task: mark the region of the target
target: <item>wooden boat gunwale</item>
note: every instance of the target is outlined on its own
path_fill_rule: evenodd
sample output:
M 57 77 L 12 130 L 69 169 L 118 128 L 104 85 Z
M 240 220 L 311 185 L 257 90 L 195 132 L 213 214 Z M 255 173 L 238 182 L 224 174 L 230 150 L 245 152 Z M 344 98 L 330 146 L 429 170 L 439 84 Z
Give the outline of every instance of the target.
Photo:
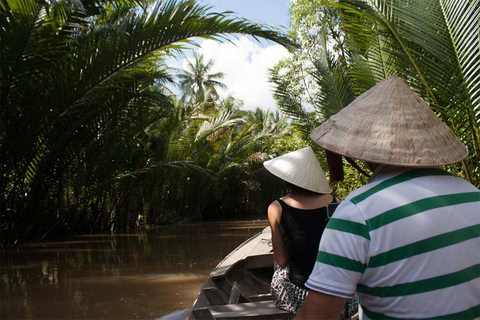
M 198 295 L 188 319 L 192 320 L 207 319 L 211 320 L 224 319 L 284 319 L 293 318 L 293 314 L 283 310 L 277 309 L 273 303 L 270 291 L 270 281 L 273 274 L 273 255 L 271 243 L 271 229 L 267 227 L 260 232 L 246 240 L 224 258 L 213 270 L 202 287 Z

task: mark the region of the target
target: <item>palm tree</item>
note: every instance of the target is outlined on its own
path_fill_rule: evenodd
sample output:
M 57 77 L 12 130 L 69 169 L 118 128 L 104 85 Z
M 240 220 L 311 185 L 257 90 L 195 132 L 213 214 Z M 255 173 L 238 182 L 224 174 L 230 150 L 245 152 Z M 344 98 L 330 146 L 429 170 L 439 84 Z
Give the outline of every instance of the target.
M 93 5 L 71 0 L 44 1 L 30 0 L 5 0 L 0 8 L 0 32 L 2 53 L 0 83 L 0 102 L 1 106 L 0 127 L 2 165 L 0 182 L 3 243 L 15 243 L 26 237 L 38 238 L 59 225 L 66 225 L 65 200 L 74 192 L 76 197 L 87 199 L 91 191 L 110 184 L 105 200 L 124 206 L 136 181 L 112 183 L 114 175 L 136 169 L 132 159 L 122 154 L 129 148 L 131 139 L 139 135 L 157 114 L 172 108 L 168 92 L 161 86 L 172 79 L 161 59 L 182 48 L 196 37 L 223 39 L 229 34 L 242 33 L 269 39 L 290 47 L 293 43 L 276 30 L 238 18 L 231 18 L 226 14 L 211 14 L 208 7 L 200 6 L 191 0 L 180 1 L 164 0 L 138 6 L 136 1 L 109 1 Z M 105 172 L 103 178 L 90 185 L 93 176 Z M 89 200 L 83 200 L 80 212 L 88 211 Z M 79 185 L 70 186 L 73 180 Z M 74 219 L 82 220 L 76 213 Z
M 219 96 L 217 90 L 218 88 L 225 89 L 226 87 L 222 82 L 218 81 L 223 78 L 224 74 L 220 72 L 214 73 L 209 73 L 213 66 L 213 60 L 206 61 L 203 55 L 198 52 L 194 56 L 194 61 L 186 60 L 188 61 L 187 70 L 180 70 L 177 75 L 180 80 L 179 84 L 183 94 L 182 99 L 194 104 L 199 104 L 211 102 L 218 100 Z

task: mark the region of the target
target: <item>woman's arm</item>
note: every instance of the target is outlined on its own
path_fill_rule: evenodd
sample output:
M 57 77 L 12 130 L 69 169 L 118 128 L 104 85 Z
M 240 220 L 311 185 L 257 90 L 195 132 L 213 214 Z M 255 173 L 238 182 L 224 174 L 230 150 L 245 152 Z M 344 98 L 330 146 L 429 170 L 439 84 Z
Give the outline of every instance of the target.
M 268 219 L 271 230 L 272 236 L 272 242 L 274 254 L 274 260 L 278 265 L 283 266 L 288 262 L 288 256 L 282 236 L 280 230 L 280 223 L 282 211 L 282 208 L 278 201 L 274 201 L 268 208 Z

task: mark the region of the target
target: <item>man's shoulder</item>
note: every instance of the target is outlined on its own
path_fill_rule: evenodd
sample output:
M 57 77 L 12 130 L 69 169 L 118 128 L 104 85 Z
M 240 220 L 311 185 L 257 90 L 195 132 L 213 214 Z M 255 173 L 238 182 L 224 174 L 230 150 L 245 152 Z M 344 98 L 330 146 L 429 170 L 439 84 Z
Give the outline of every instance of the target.
M 383 190 L 394 190 L 398 191 L 403 189 L 411 187 L 418 184 L 420 189 L 427 189 L 434 192 L 437 189 L 443 189 L 447 186 L 453 192 L 456 186 L 461 186 L 463 190 L 469 190 L 472 192 L 480 192 L 480 190 L 469 182 L 462 178 L 451 174 L 444 170 L 437 168 L 412 168 L 398 167 L 390 166 L 385 171 L 374 175 L 369 183 L 357 189 L 348 195 L 345 200 L 357 199 L 361 194 L 370 195 L 376 194 Z

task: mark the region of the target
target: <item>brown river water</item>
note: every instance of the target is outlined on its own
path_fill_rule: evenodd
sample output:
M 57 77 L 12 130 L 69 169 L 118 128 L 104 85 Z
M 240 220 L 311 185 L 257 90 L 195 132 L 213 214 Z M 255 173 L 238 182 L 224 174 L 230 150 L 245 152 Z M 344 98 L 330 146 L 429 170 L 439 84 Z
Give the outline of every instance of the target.
M 0 319 L 155 319 L 174 311 L 191 307 L 204 281 L 215 266 L 231 251 L 244 241 L 268 225 L 266 220 L 210 222 L 152 228 L 141 232 L 127 234 L 78 236 L 63 242 L 33 243 L 24 245 L 19 249 L 10 249 L 0 253 Z

